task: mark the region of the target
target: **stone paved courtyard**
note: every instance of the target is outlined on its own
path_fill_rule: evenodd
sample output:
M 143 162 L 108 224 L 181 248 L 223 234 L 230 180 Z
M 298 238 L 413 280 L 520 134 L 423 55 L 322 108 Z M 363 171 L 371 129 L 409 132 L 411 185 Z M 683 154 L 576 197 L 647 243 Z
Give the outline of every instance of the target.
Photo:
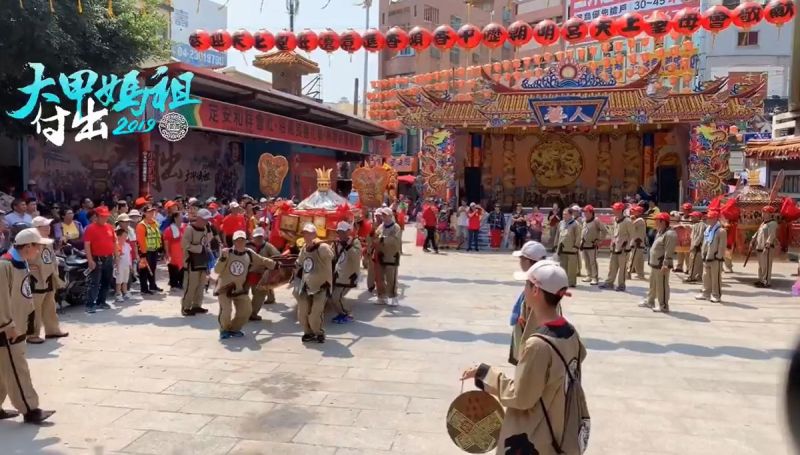
M 90 317 L 73 307 L 61 318 L 70 338 L 28 348 L 34 381 L 44 407 L 57 409 L 50 427 L 23 426 L 19 420 L 0 422 L 0 454 L 273 454 L 278 455 L 459 454 L 446 435 L 444 418 L 448 405 L 460 390 L 459 371 L 477 361 L 503 365 L 508 355 L 508 316 L 521 284 L 510 280 L 517 262 L 507 254 L 448 252 L 437 256 L 425 254 L 407 242 L 401 270 L 401 306 L 395 309 L 373 306 L 362 289 L 355 292 L 357 322 L 343 326 L 328 324 L 329 341 L 323 345 L 302 346 L 288 290 L 278 291 L 278 303 L 261 312 L 266 321 L 246 325 L 247 338 L 221 342 L 217 340 L 215 300 L 207 294 L 208 316 L 181 318 L 177 294 L 131 303 Z M 800 327 L 800 300 L 789 295 L 796 264 L 776 264 L 776 290 L 758 290 L 748 285 L 757 270 L 753 262 L 743 274 L 738 262 L 736 274 L 725 276 L 724 304 L 694 301 L 695 290 L 672 278 L 673 296 L 671 315 L 656 314 L 637 307 L 647 282 L 632 280 L 627 295 L 580 286 L 564 306 L 567 317 L 577 326 L 589 351 L 583 374 L 593 421 L 589 454 L 789 454 L 783 397 L 788 360 Z M 600 263 L 601 274 L 608 270 L 605 256 Z

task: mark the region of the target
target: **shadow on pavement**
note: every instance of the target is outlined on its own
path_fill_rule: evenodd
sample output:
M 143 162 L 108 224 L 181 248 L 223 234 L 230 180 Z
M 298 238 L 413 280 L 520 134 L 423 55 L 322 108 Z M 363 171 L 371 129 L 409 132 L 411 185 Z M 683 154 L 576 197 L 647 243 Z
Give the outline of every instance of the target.
M 757 360 L 767 360 L 776 358 L 787 359 L 791 357 L 791 351 L 778 349 L 760 350 L 744 347 L 729 346 L 709 347 L 684 343 L 674 343 L 663 345 L 647 341 L 637 341 L 633 340 L 616 342 L 591 338 L 582 338 L 587 349 L 599 351 L 614 351 L 623 349 L 644 354 L 660 354 L 675 353 L 698 357 L 717 357 L 725 355 L 742 359 Z

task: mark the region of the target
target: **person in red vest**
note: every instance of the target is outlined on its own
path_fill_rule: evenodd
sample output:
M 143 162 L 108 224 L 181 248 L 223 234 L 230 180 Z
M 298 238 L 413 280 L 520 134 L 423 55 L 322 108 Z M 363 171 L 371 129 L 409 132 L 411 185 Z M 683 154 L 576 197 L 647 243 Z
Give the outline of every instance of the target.
M 468 247 L 467 251 L 479 251 L 478 242 L 478 238 L 482 221 L 484 216 L 484 210 L 478 205 L 474 203 L 471 203 L 467 214 L 468 220 Z
M 226 247 L 233 247 L 233 242 L 232 238 L 234 233 L 238 231 L 246 231 L 247 227 L 247 222 L 244 215 L 244 211 L 237 202 L 234 201 L 229 204 L 230 214 L 224 217 L 221 225 L 221 229 L 224 236 Z
M 438 215 L 438 211 L 432 199 L 432 197 L 424 207 L 422 214 L 423 224 L 426 231 L 426 237 L 423 246 L 423 252 L 430 252 L 429 245 L 431 245 L 435 253 L 439 253 L 438 247 L 436 243 L 436 230 Z

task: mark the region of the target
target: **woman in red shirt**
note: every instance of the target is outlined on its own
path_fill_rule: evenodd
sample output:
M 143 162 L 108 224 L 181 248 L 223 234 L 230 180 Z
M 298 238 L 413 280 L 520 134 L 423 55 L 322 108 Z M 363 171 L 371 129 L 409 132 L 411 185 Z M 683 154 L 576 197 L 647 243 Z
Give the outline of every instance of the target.
M 245 232 L 247 228 L 247 222 L 243 214 L 243 210 L 236 201 L 230 203 L 229 207 L 232 212 L 223 218 L 221 225 L 221 229 L 225 239 L 227 247 L 232 247 L 233 245 L 232 237 L 235 232 L 240 230 Z
M 170 216 L 170 223 L 164 231 L 163 236 L 165 248 L 165 258 L 167 262 L 169 275 L 169 284 L 172 290 L 179 290 L 183 289 L 183 279 L 184 275 L 183 270 L 184 264 L 183 249 L 181 244 L 186 225 L 183 222 L 182 217 L 180 213 L 175 213 Z
M 468 220 L 468 247 L 467 251 L 479 251 L 478 244 L 478 238 L 483 217 L 484 212 L 482 208 L 474 203 L 471 203 L 467 214 Z

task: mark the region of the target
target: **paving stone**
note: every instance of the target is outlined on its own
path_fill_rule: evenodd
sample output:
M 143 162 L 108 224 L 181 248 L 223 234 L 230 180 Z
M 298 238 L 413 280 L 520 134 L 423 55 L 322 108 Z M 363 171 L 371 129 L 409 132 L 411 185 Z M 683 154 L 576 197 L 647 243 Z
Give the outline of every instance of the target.
M 163 454 L 178 455 L 226 455 L 238 441 L 233 438 L 158 431 L 149 431 L 122 450 L 128 453 L 159 455 Z
M 292 441 L 296 442 L 310 444 L 316 444 L 325 446 L 359 448 L 374 449 L 380 449 L 384 450 L 389 449 L 396 432 L 393 430 L 381 430 L 348 426 L 309 424 L 304 426 L 298 434 Z
M 105 406 L 160 411 L 177 411 L 192 400 L 191 397 L 162 394 L 134 392 L 118 391 L 98 404 Z
M 262 414 L 242 418 L 234 417 L 216 417 L 201 430 L 200 434 L 230 437 L 244 439 L 278 442 L 290 442 L 295 435 L 299 432 L 304 424 L 293 422 L 284 422 L 268 411 Z
M 334 455 L 337 449 L 333 447 L 325 447 L 313 445 L 289 443 L 276 443 L 264 441 L 242 440 L 228 453 L 231 455 L 261 455 L 265 454 L 298 455 Z
M 146 430 L 151 430 L 191 434 L 195 433 L 212 420 L 212 416 L 171 412 L 140 410 L 132 410 L 122 418 L 113 423 L 114 426 L 119 427 Z

